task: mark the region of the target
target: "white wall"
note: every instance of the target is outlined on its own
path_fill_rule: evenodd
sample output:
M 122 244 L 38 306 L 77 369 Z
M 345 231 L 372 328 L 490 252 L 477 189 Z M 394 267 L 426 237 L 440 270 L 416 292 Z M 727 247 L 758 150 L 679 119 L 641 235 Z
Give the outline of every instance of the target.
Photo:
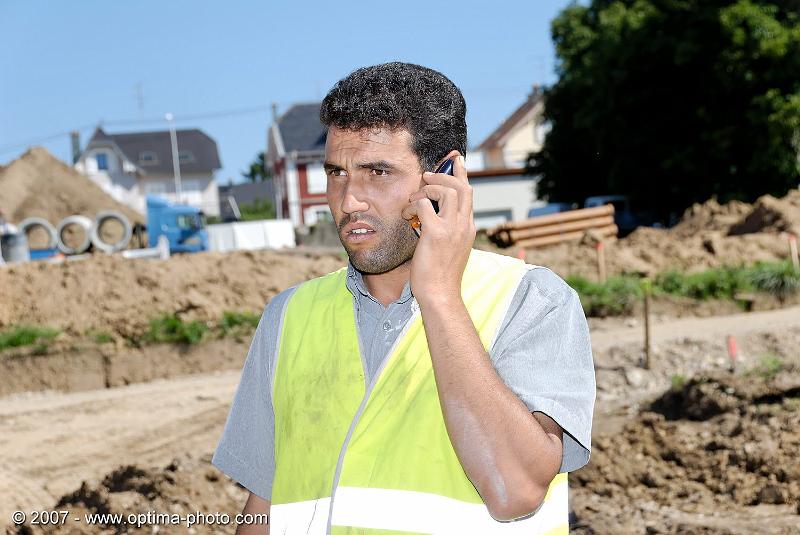
M 193 206 L 201 210 L 207 215 L 219 216 L 219 200 L 218 187 L 213 175 L 205 174 L 206 175 L 189 174 L 181 176 L 181 203 Z M 177 202 L 174 177 L 170 175 L 148 175 L 139 179 L 138 193 L 141 198 L 141 202 L 144 203 L 144 197 L 149 194 L 162 196 L 171 202 Z
M 89 150 L 75 165 L 75 169 L 85 175 L 115 200 L 130 207 L 141 214 L 145 215 L 145 203 L 138 190 L 138 180 L 132 169 L 127 166 L 111 148 L 99 148 Z M 97 157 L 98 153 L 106 153 L 109 170 L 98 170 Z
M 285 176 L 287 189 L 286 193 L 287 197 L 289 212 L 288 217 L 297 228 L 301 225 L 300 216 L 300 203 L 298 177 L 297 169 L 291 159 L 287 158 L 284 174 Z
M 303 212 L 305 224 L 307 226 L 312 226 L 322 217 L 326 217 L 332 220 L 332 216 L 328 204 L 321 205 L 313 205 L 305 208 Z
M 470 179 L 470 183 L 473 188 L 473 208 L 475 215 L 475 223 L 478 228 L 487 228 L 500 223 L 509 216 L 513 220 L 527 219 L 528 210 L 536 204 L 533 189 L 533 177 L 514 175 L 516 176 L 489 178 L 480 178 Z

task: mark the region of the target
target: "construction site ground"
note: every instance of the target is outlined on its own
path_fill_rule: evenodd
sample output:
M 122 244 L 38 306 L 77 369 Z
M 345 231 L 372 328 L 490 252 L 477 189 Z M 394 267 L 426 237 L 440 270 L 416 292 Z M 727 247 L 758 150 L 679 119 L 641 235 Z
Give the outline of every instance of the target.
M 579 533 L 792 533 L 800 521 L 800 471 L 795 453 L 800 449 L 800 377 L 796 349 L 800 343 L 800 306 L 738 315 L 664 321 L 654 326 L 651 370 L 642 369 L 641 323 L 633 317 L 621 325 L 618 320 L 593 320 L 592 342 L 597 371 L 598 392 L 594 428 L 594 452 L 589 466 L 571 476 L 573 508 Z M 58 509 L 81 515 L 87 511 L 224 512 L 233 516 L 242 506 L 247 493 L 211 467 L 209 458 L 222 431 L 247 345 L 230 339 L 196 355 L 194 360 L 213 359 L 217 352 L 236 354 L 219 371 L 188 374 L 188 370 L 177 370 L 174 376 L 123 386 L 68 392 L 48 391 L 17 393 L 0 399 L 0 448 L 4 453 L 0 468 L 0 516 L 7 524 L 13 510 Z M 697 405 L 709 396 L 708 414 L 657 412 L 649 404 L 673 389 L 676 376 L 686 378 L 686 393 Z M 115 533 L 115 527 L 72 522 L 55 532 Z M 734 333 L 739 341 L 738 371 L 730 375 L 725 336 Z M 758 368 L 767 354 L 780 359 L 782 369 L 764 378 Z M 197 527 L 198 533 L 233 532 L 232 527 Z M 692 386 L 690 377 L 718 377 Z M 164 526 L 161 531 L 180 533 L 186 528 Z M 150 534 L 150 525 L 130 532 Z M 698 395 L 690 388 L 714 387 Z M 174 349 L 173 360 L 182 358 Z
M 167 260 L 127 260 L 115 255 L 92 254 L 82 260 L 11 265 L 0 269 L 0 333 L 25 325 L 52 328 L 59 334 L 46 343 L 0 350 L 0 529 L 17 534 L 42 533 L 233 533 L 236 525 L 128 525 L 86 522 L 83 513 L 239 513 L 248 493 L 209 464 L 223 427 L 253 331 L 233 336 L 208 336 L 199 344 L 139 343 L 152 320 L 165 315 L 215 325 L 226 312 L 258 314 L 277 292 L 345 265 L 344 251 L 297 250 L 293 252 L 247 251 L 176 256 Z M 747 314 L 732 300 L 695 300 L 665 296 L 656 297 L 651 305 L 652 345 L 648 369 L 644 365 L 642 308 L 637 304 L 630 316 L 589 319 L 598 386 L 590 464 L 570 476 L 573 532 L 587 534 L 705 534 L 798 533 L 800 492 L 800 296 L 785 300 L 759 294 Z M 651 276 L 669 269 L 691 272 L 714 267 L 783 261 L 789 253 L 789 233 L 800 234 L 800 191 L 793 190 L 781 199 L 765 195 L 754 203 L 709 201 L 691 207 L 672 229 L 643 228 L 604 247 L 607 275 L 630 273 Z M 33 215 L 56 222 L 76 212 L 90 217 L 110 208 L 126 211 L 86 178 L 36 147 L 0 171 L 0 209 L 13 224 Z M 546 266 L 563 277 L 579 275 L 595 281 L 599 273 L 594 238 L 589 232 L 582 240 L 524 252 L 529 263 Z M 17 512 L 69 510 L 69 519 L 61 526 L 13 526 L 10 515 Z M 520 252 L 479 240 L 475 246 L 515 256 Z M 733 372 L 727 337 L 734 335 L 738 351 Z

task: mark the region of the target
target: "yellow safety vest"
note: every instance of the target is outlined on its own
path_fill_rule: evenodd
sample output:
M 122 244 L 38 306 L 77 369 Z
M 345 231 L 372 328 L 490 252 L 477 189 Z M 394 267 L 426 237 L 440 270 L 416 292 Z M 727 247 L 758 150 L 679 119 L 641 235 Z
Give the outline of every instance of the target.
M 359 349 L 352 296 L 346 287 L 346 268 L 335 272 L 300 285 L 287 303 L 273 383 L 276 470 L 274 477 L 270 521 L 272 534 L 378 534 L 419 533 L 464 535 L 521 534 L 560 534 L 568 532 L 567 473 L 558 474 L 550 486 L 543 505 L 530 517 L 508 523 L 494 520 L 461 465 L 449 439 L 440 405 L 424 328 L 417 308 L 371 383 L 367 385 Z M 530 267 L 514 258 L 473 250 L 462 280 L 462 296 L 484 347 L 489 350 L 521 278 Z

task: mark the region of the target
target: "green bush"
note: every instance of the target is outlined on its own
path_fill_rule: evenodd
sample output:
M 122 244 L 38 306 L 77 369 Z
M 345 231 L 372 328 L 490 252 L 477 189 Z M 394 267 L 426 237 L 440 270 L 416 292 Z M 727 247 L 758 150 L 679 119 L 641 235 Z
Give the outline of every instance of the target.
M 602 317 L 616 315 L 626 315 L 632 312 L 634 302 L 642 295 L 640 278 L 624 275 L 610 277 L 603 283 L 596 283 L 579 276 L 567 277 L 566 282 L 579 294 L 583 308 L 587 316 L 598 316 Z
M 0 350 L 13 347 L 18 347 L 36 344 L 43 345 L 42 343 L 52 339 L 58 335 L 60 331 L 57 329 L 46 327 L 27 325 L 22 325 L 0 332 Z
M 208 327 L 205 323 L 196 320 L 190 321 L 185 321 L 173 314 L 167 314 L 150 320 L 148 329 L 144 337 L 145 341 L 152 343 L 174 343 L 195 344 L 200 342 L 207 331 Z
M 654 287 L 658 292 L 701 300 L 714 299 L 732 299 L 737 292 L 745 291 L 751 289 L 746 268 L 725 266 L 700 272 L 687 274 L 674 270 L 670 270 L 656 275 Z
M 773 295 L 782 303 L 789 297 L 797 292 L 800 287 L 800 274 L 794 270 L 794 267 L 790 261 L 775 263 L 758 262 L 749 270 L 748 275 L 751 284 L 756 289 Z
M 230 312 L 224 312 L 218 324 L 223 336 L 228 336 L 244 329 L 254 329 L 258 324 L 260 319 L 260 315 L 244 312 Z
M 275 209 L 273 203 L 268 199 L 255 199 L 252 203 L 240 205 L 239 207 L 242 221 L 246 221 L 270 219 L 274 219 L 276 215 Z

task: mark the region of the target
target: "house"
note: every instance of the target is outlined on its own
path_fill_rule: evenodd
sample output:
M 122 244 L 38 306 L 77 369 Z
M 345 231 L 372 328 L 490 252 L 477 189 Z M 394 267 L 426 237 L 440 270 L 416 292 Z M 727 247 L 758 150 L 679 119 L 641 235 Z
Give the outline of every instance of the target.
M 525 167 L 529 154 L 541 150 L 550 125 L 543 120 L 544 102 L 543 94 L 539 86 L 535 86 L 526 101 L 515 110 L 492 132 L 479 144 L 471 152 L 473 159 L 481 162 L 483 168 L 488 169 L 520 168 Z
M 75 168 L 87 176 L 118 201 L 128 205 L 142 214 L 146 212 L 145 195 L 160 195 L 173 202 L 179 202 L 197 207 L 209 215 L 219 215 L 219 200 L 218 189 L 214 174 L 221 166 L 216 142 L 201 130 L 193 129 L 176 131 L 180 177 L 180 199 L 177 198 L 170 131 L 160 131 L 108 134 L 99 126 L 94 132 L 87 145 L 76 159 Z
M 547 128 L 543 120 L 543 94 L 536 86 L 527 99 L 494 131 L 473 150 L 468 151 L 467 162 L 470 183 L 474 191 L 474 215 L 477 228 L 487 228 L 506 221 L 526 219 L 530 208 L 547 204 L 536 197 L 534 176 L 524 174 L 528 154 L 541 149 Z M 320 103 L 294 105 L 270 126 L 267 144 L 266 160 L 273 170 L 278 217 L 289 217 L 295 226 L 312 225 L 321 217 L 331 218 L 325 197 L 327 178 L 323 169 L 326 129 L 319 119 Z
M 544 102 L 542 91 L 535 85 L 527 99 L 478 145 L 469 151 L 467 159 L 470 183 L 473 187 L 473 202 L 475 223 L 478 228 L 488 228 L 507 221 L 527 219 L 529 209 L 545 205 L 545 201 L 538 199 L 536 192 L 536 178 L 525 174 L 525 167 L 530 153 L 540 151 L 550 126 L 543 120 Z
M 490 228 L 505 222 L 527 219 L 529 208 L 545 204 L 543 201 L 535 201 L 535 181 L 533 176 L 525 174 L 525 168 L 506 168 L 468 171 L 469 182 L 473 189 L 473 215 L 476 228 L 481 229 Z
M 273 172 L 277 218 L 289 218 L 296 227 L 311 226 L 320 218 L 331 219 L 326 197 L 327 177 L 323 167 L 327 128 L 319 121 L 320 103 L 295 104 L 283 114 L 275 119 L 269 129 L 265 161 Z

